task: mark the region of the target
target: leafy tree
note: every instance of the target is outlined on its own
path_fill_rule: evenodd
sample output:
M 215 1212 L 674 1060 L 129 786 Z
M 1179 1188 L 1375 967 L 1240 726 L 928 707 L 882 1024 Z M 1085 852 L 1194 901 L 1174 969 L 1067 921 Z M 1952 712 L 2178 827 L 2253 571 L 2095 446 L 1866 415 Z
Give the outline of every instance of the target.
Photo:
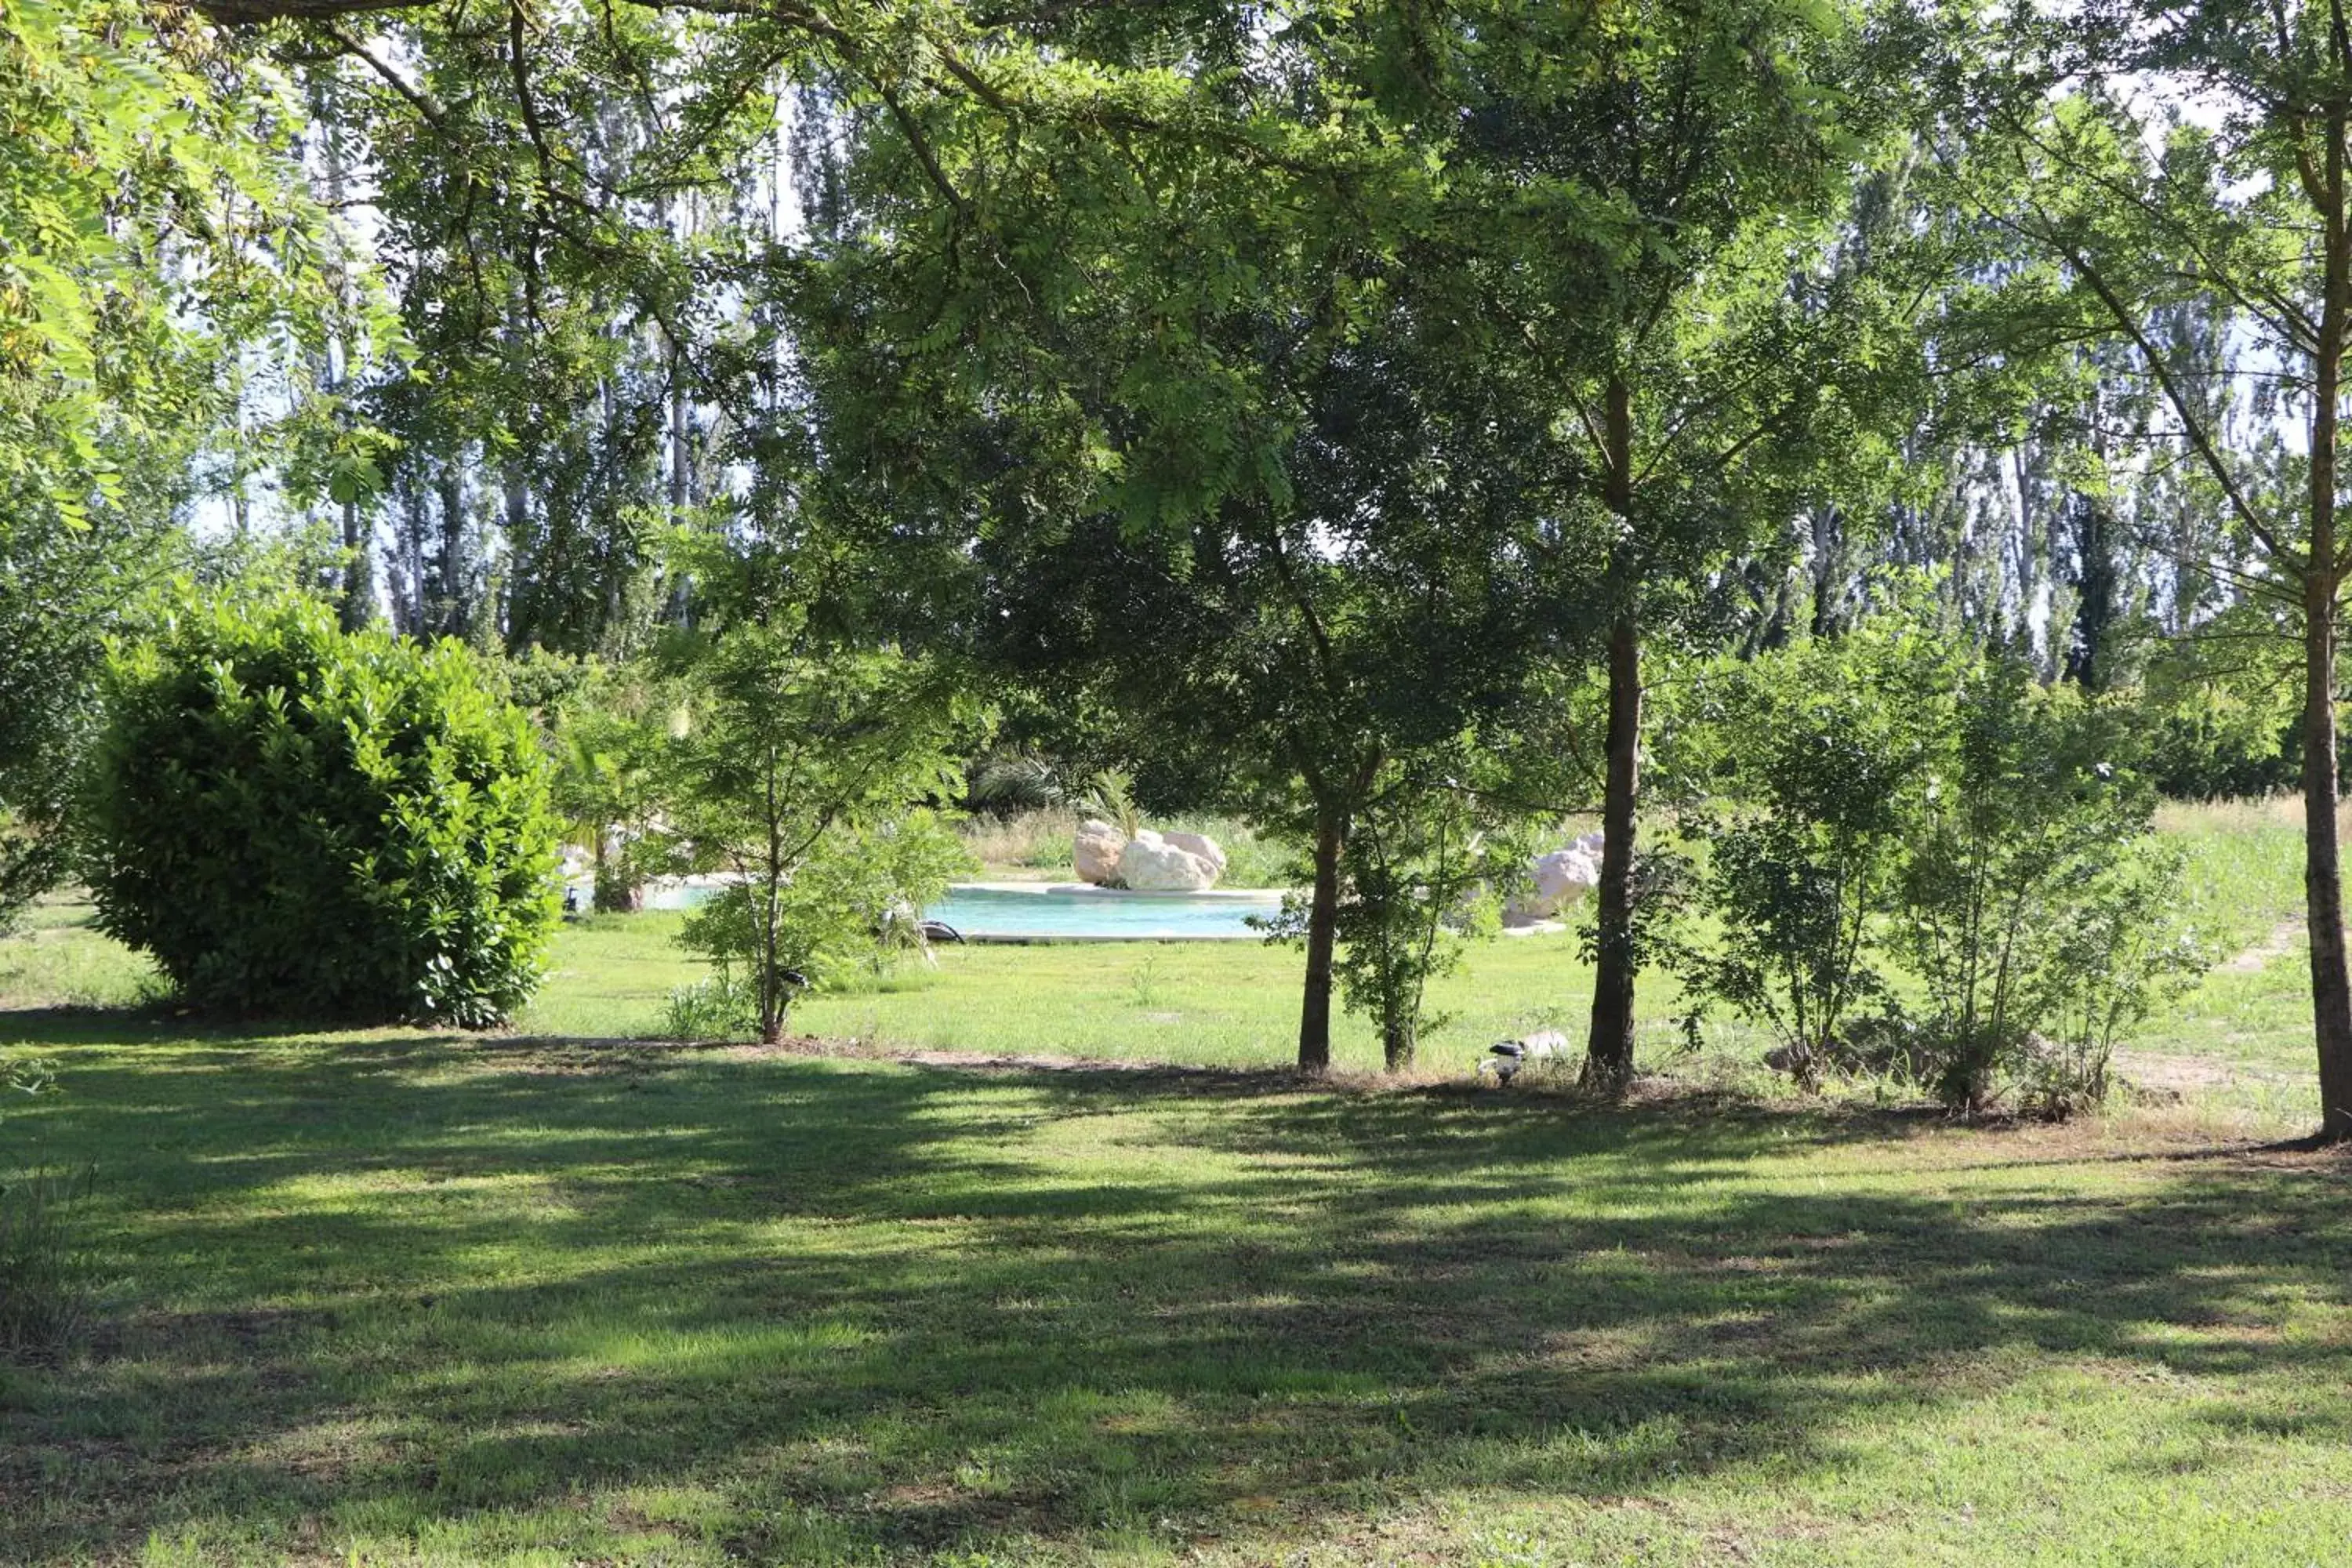
M 1327 1066 L 1343 851 L 1384 759 L 1444 738 L 1515 696 L 1569 595 L 1537 591 L 1581 572 L 1550 407 L 1497 396 L 1528 358 L 1520 337 L 1478 310 L 1500 259 L 1479 248 L 1480 214 L 1433 209 L 1437 160 L 1362 95 L 1353 71 L 1389 45 L 1338 17 L 1284 24 L 1279 46 L 1263 46 L 1230 17 L 1181 46 L 1205 62 L 1197 73 L 1133 68 L 1163 20 L 1074 46 L 1107 56 L 1083 82 L 1039 71 L 1025 42 L 988 57 L 986 91 L 926 97 L 851 123 L 856 135 L 818 268 L 796 295 L 830 494 L 897 561 L 915 537 L 936 549 L 926 574 L 984 659 L 1078 711 L 1111 714 L 1143 799 L 1216 800 L 1300 842 L 1309 865 L 1298 1061 Z
M 666 763 L 670 781 L 665 816 L 698 860 L 731 870 L 740 882 L 689 925 L 687 940 L 713 957 L 745 963 L 755 988 L 760 1038 L 781 1039 L 791 999 L 787 973 L 834 961 L 852 934 L 871 932 L 900 903 L 917 907 L 944 883 L 948 867 L 931 818 L 911 815 L 925 801 L 954 798 L 961 789 L 960 762 L 981 716 L 937 662 L 887 646 L 842 646 L 812 630 L 801 607 L 743 599 L 747 612 L 711 635 L 686 669 L 693 718 Z
M 208 28 L 159 24 L 144 7 L 105 0 L 25 0 L 0 14 L 0 234 L 7 245 L 0 264 L 0 922 L 64 870 L 60 821 L 88 728 L 103 639 L 142 589 L 175 563 L 173 525 L 199 463 L 222 430 L 232 384 L 280 373 L 279 400 L 299 413 L 305 387 L 286 350 L 333 313 L 334 296 L 317 242 L 321 220 L 287 155 L 300 108 L 275 83 L 225 68 Z M 274 440 L 292 419 L 247 439 Z
M 295 598 L 264 609 L 182 602 L 153 640 L 118 648 L 107 668 L 108 721 L 94 752 L 86 811 L 89 871 L 101 930 L 152 956 L 183 995 L 205 1006 L 388 1021 L 415 1018 L 482 1028 L 503 1022 L 534 989 L 556 917 L 556 825 L 548 806 L 545 762 L 527 718 L 500 699 L 473 657 L 453 642 L 423 648 L 378 631 L 346 635 L 320 602 Z
M 1454 49 L 1461 127 L 1454 175 L 1528 258 L 1507 304 L 1547 351 L 1548 393 L 1595 482 L 1607 541 L 1594 568 L 1608 610 L 1609 706 L 1595 987 L 1585 1077 L 1602 1089 L 1621 1088 L 1633 1070 L 1634 891 L 1645 626 L 1696 605 L 1704 576 L 1793 510 L 1785 480 L 1807 455 L 1835 448 L 1854 423 L 1833 367 L 1874 313 L 1863 275 L 1828 268 L 1856 157 L 1865 149 L 1874 42 L 1851 11 L 1792 0 L 1705 0 L 1705 4 L 1619 7 L 1607 15 L 1576 10 L 1483 12 Z
M 2012 236 L 2042 269 L 2020 280 L 2021 314 L 2049 331 L 2105 333 L 2126 346 L 2172 416 L 2173 447 L 2209 487 L 2230 528 L 2210 566 L 2292 617 L 2300 635 L 2306 902 L 2323 1139 L 2352 1138 L 2352 963 L 2347 963 L 2337 808 L 2336 639 L 2352 546 L 2337 519 L 2344 357 L 2352 338 L 2352 55 L 2339 6 L 2230 3 L 2187 7 L 2162 0 L 2116 0 L 1954 40 L 1952 62 L 1953 163 L 1971 179 L 1983 221 Z M 2204 363 L 2168 354 L 2158 326 L 2168 315 L 2226 305 L 2237 325 Z M 2250 384 L 2272 434 L 2231 429 L 2232 383 Z M 2206 110 L 2198 124 L 2166 115 L 2165 104 L 2194 100 Z M 2294 425 L 2300 450 L 2285 450 L 2273 426 Z

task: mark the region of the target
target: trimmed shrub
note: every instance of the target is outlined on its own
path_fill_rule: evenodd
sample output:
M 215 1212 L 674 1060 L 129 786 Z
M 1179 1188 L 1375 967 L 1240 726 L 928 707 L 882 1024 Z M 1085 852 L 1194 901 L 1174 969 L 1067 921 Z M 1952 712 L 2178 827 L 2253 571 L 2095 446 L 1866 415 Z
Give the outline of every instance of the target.
M 185 1000 L 226 1011 L 494 1026 L 533 990 L 558 914 L 558 828 L 550 808 L 546 763 L 523 713 L 496 695 L 475 658 L 454 642 L 425 648 L 379 631 L 343 634 L 323 605 L 300 599 L 261 610 L 182 605 L 153 641 L 115 651 L 107 668 L 108 721 L 95 755 L 85 810 L 90 879 L 103 930 L 152 956 Z

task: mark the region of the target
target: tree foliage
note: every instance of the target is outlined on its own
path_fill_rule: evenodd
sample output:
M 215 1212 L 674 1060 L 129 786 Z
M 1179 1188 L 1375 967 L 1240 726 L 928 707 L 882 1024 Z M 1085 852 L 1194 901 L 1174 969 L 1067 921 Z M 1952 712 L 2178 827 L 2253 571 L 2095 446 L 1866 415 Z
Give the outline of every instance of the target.
M 807 981 L 824 975 L 854 950 L 868 951 L 892 917 L 911 917 L 940 893 L 961 853 L 919 806 L 961 794 L 961 765 L 982 715 L 940 664 L 887 645 L 842 644 L 813 629 L 799 606 L 765 595 L 736 601 L 743 613 L 713 634 L 687 667 L 691 718 L 664 763 L 669 784 L 663 814 L 695 861 L 730 872 L 734 882 L 690 921 L 683 940 L 708 957 L 748 969 L 761 1038 L 780 1039 L 791 1005 L 793 971 Z
M 105 0 L 25 0 L 0 18 L 0 922 L 65 870 L 59 826 L 80 746 L 85 743 L 102 637 L 176 553 L 173 524 L 215 449 L 230 386 L 247 374 L 240 345 L 293 342 L 320 332 L 334 301 L 320 215 L 288 153 L 299 111 L 280 78 L 223 69 L 218 39 L 196 21 L 158 22 L 142 7 Z M 304 390 L 299 375 L 278 389 L 285 416 L 254 439 L 292 442 Z

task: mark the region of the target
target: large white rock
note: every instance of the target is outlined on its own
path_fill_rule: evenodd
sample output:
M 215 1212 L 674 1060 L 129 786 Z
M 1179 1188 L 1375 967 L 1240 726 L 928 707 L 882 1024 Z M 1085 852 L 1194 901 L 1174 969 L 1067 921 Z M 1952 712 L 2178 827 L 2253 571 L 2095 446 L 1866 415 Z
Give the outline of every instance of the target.
M 1209 862 L 1218 877 L 1222 877 L 1228 866 L 1227 857 L 1214 840 L 1205 836 L 1185 832 L 1168 832 L 1160 836 L 1165 843 L 1192 854 Z
M 1120 857 L 1127 842 L 1124 834 L 1115 826 L 1094 818 L 1081 822 L 1074 840 L 1074 870 L 1080 880 L 1096 886 L 1107 885 L 1119 878 Z
M 1516 912 L 1531 919 L 1550 919 L 1596 888 L 1600 875 L 1601 835 L 1586 835 L 1566 847 L 1537 858 L 1529 866 L 1534 889 L 1515 900 Z
M 1119 855 L 1118 875 L 1129 889 L 1144 891 L 1198 891 L 1213 886 L 1218 873 L 1214 865 L 1204 858 L 1167 841 L 1160 833 L 1145 829 L 1127 844 Z

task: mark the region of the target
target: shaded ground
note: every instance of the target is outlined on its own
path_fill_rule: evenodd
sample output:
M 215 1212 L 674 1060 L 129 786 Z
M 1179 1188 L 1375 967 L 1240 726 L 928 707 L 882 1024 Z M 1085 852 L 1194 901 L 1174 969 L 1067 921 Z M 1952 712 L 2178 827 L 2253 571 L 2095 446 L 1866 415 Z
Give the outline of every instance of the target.
M 0 1039 L 37 1039 L 66 1059 L 68 1095 L 26 1121 L 50 1155 L 100 1167 L 87 1220 L 115 1290 L 105 1333 L 66 1365 L 0 1373 L 0 1562 L 422 1563 L 2324 1563 L 2352 1532 L 2352 1225 L 2340 1158 L 2179 1145 L 2124 1124 L 2086 1131 L 1955 1131 L 1916 1118 L 1768 1111 L 1712 1100 L 1603 1113 L 1555 1100 L 1441 1089 L 1339 1093 L 1250 1071 L 1172 1073 L 1007 1063 L 983 1074 L 904 1063 L 414 1035 L 171 1038 L 169 1026 L 113 1016 L 0 1014 Z

